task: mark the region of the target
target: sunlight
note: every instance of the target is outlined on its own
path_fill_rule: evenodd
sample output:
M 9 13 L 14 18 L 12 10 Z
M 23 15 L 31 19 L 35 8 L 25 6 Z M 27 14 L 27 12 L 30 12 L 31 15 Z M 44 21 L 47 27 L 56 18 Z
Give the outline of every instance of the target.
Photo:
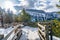
M 13 6 L 15 5 L 10 1 L 5 1 L 4 4 L 5 4 L 4 7 L 6 10 L 9 9 L 13 11 L 15 15 L 16 11 Z
M 9 1 L 5 1 L 4 5 L 5 3 L 4 7 L 7 9 L 12 8 L 13 7 L 13 3 Z

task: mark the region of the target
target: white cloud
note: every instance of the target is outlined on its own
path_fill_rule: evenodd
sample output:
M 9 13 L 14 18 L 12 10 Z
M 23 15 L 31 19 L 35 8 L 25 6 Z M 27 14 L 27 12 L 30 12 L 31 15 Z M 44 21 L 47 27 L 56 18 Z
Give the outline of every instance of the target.
M 41 2 L 36 2 L 34 5 L 35 9 L 38 9 L 39 10 L 44 8 L 44 4 L 40 3 Z
M 52 0 L 50 4 L 51 7 L 52 5 L 52 8 L 46 10 L 47 12 L 58 11 L 60 10 L 56 7 L 57 6 L 55 5 L 59 3 L 59 0 Z
M 41 10 L 52 11 L 57 9 L 58 10 L 56 7 L 56 3 L 57 4 L 59 0 L 18 0 L 21 2 L 18 4 L 14 4 L 12 0 L 6 0 L 8 1 L 4 0 L 3 2 L 0 2 L 0 7 L 2 3 L 2 7 L 6 8 L 7 10 L 9 8 L 15 12 L 16 11 L 13 6 L 15 5 L 16 6 L 21 6 L 25 8 L 31 8 L 39 10 Z M 15 0 L 15 1 L 19 2 L 16 0 Z M 1 1 L 2 0 L 0 0 L 0 1 Z M 12 2 L 11 3 L 11 1 L 12 1 Z M 3 3 L 4 2 L 6 3 Z M 48 10 L 46 10 L 46 9 L 47 9 Z
M 19 6 L 23 6 L 25 8 L 34 8 L 34 5 L 35 1 L 38 1 L 36 0 L 19 0 L 20 2 L 21 3 L 16 5 Z
M 27 1 L 25 0 L 18 0 L 21 1 Z
M 46 9 L 47 3 L 46 5 L 45 1 L 41 0 L 43 1 L 39 0 L 35 3 L 34 4 L 35 9 L 40 10 L 44 10 L 45 7 Z
M 4 5 L 5 3 L 4 8 L 8 9 L 13 7 L 13 3 L 9 1 L 5 1 L 4 3 Z
M 25 6 L 24 7 L 30 6 L 29 5 L 28 1 L 25 0 L 21 0 L 20 2 L 21 3 L 17 5 L 21 6 Z
M 2 3 L 1 7 L 5 9 L 7 11 L 9 9 L 13 11 L 15 14 L 16 11 L 13 6 L 15 5 L 10 1 L 4 1 L 4 3 Z
M 56 6 L 56 4 L 60 1 L 58 0 L 37 0 L 37 3 L 36 1 L 34 5 L 35 9 L 48 11 L 49 12 L 50 11 L 54 11 L 58 10 Z
M 15 5 L 10 1 L 5 1 L 4 4 L 5 4 L 4 7 L 6 10 L 9 9 L 13 11 L 15 14 L 16 11 L 13 6 Z
M 55 10 L 55 12 L 59 10 L 55 7 L 45 10 L 47 12 L 54 12 Z

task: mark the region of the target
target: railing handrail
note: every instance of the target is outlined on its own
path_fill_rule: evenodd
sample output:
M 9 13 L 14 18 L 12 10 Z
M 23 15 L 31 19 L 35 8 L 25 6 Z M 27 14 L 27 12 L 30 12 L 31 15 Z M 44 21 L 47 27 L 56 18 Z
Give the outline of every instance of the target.
M 42 25 L 38 23 L 38 26 L 45 30 L 45 26 Z
M 13 32 L 15 30 L 19 27 L 20 27 L 20 24 L 16 26 L 15 25 L 12 31 L 1 40 L 7 40 L 9 37 Z
M 48 37 L 49 39 L 48 35 L 49 36 L 47 33 L 49 32 L 45 30 L 48 28 L 46 25 L 42 25 L 39 23 L 38 22 L 39 30 L 40 34 L 39 34 L 42 40 L 49 40 Z

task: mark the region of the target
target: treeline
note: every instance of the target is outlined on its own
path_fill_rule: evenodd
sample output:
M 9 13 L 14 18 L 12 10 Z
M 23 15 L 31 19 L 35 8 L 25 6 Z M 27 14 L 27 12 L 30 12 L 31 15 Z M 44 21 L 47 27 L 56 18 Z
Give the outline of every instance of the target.
M 15 13 L 17 14 L 12 14 L 14 13 L 9 10 L 6 12 L 0 10 L 0 22 L 1 22 L 3 18 L 3 22 L 4 24 L 7 23 L 17 23 L 15 22 L 19 23 L 23 23 L 21 24 L 33 27 L 36 27 L 37 26 L 36 22 L 32 22 L 31 19 L 32 21 L 31 15 L 24 10 L 26 9 L 22 9 L 22 10 L 19 14 Z
M 33 27 L 37 27 L 37 23 L 35 22 L 30 21 L 32 20 L 32 19 L 31 15 L 24 10 L 26 9 L 24 9 L 17 15 L 15 15 L 15 22 L 19 22 L 24 24 L 22 25 Z
M 7 12 L 0 10 L 0 22 L 4 21 L 2 22 L 5 23 L 12 23 L 13 21 L 13 12 L 9 10 Z
M 31 21 L 31 17 L 25 10 L 24 8 L 21 12 L 22 13 L 20 13 L 17 15 L 15 15 L 15 22 L 30 22 Z
M 0 21 L 2 21 L 2 18 L 4 23 L 9 23 L 18 22 L 25 23 L 26 21 L 26 23 L 31 21 L 31 17 L 25 10 L 24 8 L 19 14 L 15 13 L 17 14 L 13 14 L 13 12 L 9 10 L 7 12 L 0 10 Z

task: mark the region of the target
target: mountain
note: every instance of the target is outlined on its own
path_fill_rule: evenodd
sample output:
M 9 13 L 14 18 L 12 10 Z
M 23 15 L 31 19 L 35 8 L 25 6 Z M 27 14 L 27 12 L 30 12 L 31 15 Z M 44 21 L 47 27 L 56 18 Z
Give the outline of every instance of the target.
M 23 7 L 21 6 L 14 6 L 14 7 L 17 11 L 22 10 Z
M 46 12 L 42 10 L 30 9 L 26 9 L 26 11 L 35 12 L 40 13 L 44 13 Z
M 26 11 L 35 12 L 42 13 L 46 13 L 42 10 L 30 9 L 25 8 Z M 18 11 L 23 9 L 25 7 L 19 6 L 14 6 L 14 8 Z

